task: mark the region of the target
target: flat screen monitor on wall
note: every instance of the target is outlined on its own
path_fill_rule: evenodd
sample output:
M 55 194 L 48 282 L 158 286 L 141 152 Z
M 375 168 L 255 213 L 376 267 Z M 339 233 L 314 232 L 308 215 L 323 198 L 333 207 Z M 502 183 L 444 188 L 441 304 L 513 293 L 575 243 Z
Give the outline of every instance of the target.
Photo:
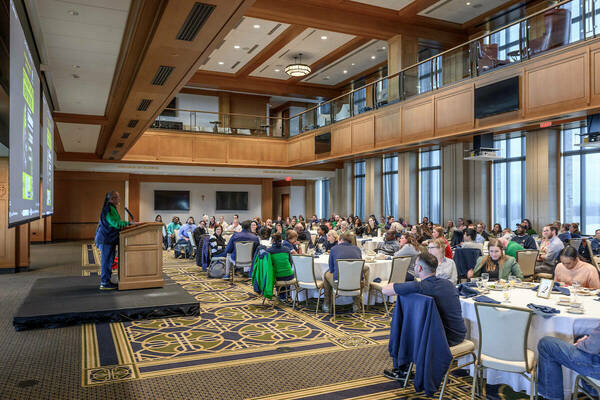
M 42 215 L 45 216 L 53 214 L 53 202 L 54 198 L 53 185 L 54 159 L 53 143 L 54 127 L 54 123 L 51 111 L 48 105 L 45 94 L 42 92 L 43 118 L 42 133 L 41 137 L 42 149 Z
M 9 226 L 15 226 L 36 219 L 40 218 L 40 99 L 40 79 L 18 16 L 13 1 L 10 1 L 10 73 L 9 94 L 10 98 L 9 115 Z
M 475 118 L 482 118 L 507 112 L 519 110 L 519 76 L 507 79 L 488 85 L 481 87 L 475 89 L 474 101 L 475 111 Z
M 154 190 L 154 210 L 181 211 L 190 211 L 190 193 L 191 192 L 187 191 Z
M 236 192 L 216 191 L 216 210 L 231 211 L 248 210 L 248 192 Z

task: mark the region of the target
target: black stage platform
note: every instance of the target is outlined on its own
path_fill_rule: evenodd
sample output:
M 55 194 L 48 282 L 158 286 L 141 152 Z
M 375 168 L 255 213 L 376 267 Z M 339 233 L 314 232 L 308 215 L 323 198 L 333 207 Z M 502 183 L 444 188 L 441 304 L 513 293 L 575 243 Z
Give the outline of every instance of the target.
M 161 288 L 117 291 L 99 291 L 99 276 L 77 277 L 69 276 L 37 279 L 13 319 L 14 327 L 16 331 L 40 328 L 52 328 L 89 323 L 127 321 L 132 320 L 189 316 L 199 316 L 199 302 L 175 282 L 164 275 L 165 286 Z

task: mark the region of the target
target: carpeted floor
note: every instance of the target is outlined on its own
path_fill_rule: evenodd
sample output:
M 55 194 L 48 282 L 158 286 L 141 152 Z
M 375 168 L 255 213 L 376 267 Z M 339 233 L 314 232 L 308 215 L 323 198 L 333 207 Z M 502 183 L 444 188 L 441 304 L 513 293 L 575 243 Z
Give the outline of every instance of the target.
M 247 398 L 280 399 L 344 399 L 348 398 L 391 399 L 424 399 L 410 389 L 401 390 L 397 384 L 383 379 L 380 372 L 391 364 L 387 352 L 387 333 L 389 322 L 380 306 L 373 308 L 363 317 L 345 308 L 334 323 L 325 313 L 314 314 L 314 303 L 294 310 L 286 304 L 273 308 L 260 306 L 261 300 L 254 295 L 247 283 L 237 283 L 232 287 L 226 282 L 207 279 L 191 261 L 175 260 L 169 255 L 165 256 L 165 272 L 201 301 L 202 313 L 199 318 L 183 318 L 81 326 L 47 330 L 16 332 L 11 327 L 12 316 L 36 278 L 51 275 L 81 275 L 83 270 L 97 268 L 92 264 L 93 252 L 83 252 L 81 242 L 31 246 L 32 267 L 29 272 L 12 275 L 0 275 L 0 299 L 2 303 L 0 326 L 1 342 L 0 399 L 113 399 L 162 398 L 243 399 Z M 470 393 L 467 379 L 451 383 L 446 398 L 468 398 Z M 511 399 L 527 397 L 503 387 L 487 387 L 487 398 Z M 82 262 L 82 255 L 88 256 L 88 263 Z

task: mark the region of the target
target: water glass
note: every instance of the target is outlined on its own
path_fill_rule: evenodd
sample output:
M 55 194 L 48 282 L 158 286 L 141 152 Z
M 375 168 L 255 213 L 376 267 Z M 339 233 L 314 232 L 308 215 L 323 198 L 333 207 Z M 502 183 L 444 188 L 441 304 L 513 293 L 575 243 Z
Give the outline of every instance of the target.
M 504 286 L 503 290 L 504 302 L 509 303 L 510 303 L 510 287 L 508 284 Z
M 578 293 L 580 289 L 581 285 L 579 281 L 576 280 L 572 282 L 572 292 L 573 296 L 572 299 L 572 303 L 577 303 L 578 301 Z
M 481 278 L 483 281 L 485 286 L 487 287 L 487 284 L 489 280 L 489 273 L 483 273 L 481 274 Z
M 510 285 L 510 286 L 514 286 L 514 285 L 516 282 L 517 281 L 516 276 L 512 275 L 509 275 L 508 280 L 508 281 Z

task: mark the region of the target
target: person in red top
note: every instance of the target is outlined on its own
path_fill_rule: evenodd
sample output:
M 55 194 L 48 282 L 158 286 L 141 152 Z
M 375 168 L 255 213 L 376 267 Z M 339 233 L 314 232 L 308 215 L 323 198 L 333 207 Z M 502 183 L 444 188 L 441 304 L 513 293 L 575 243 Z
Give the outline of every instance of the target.
M 437 226 L 433 229 L 432 234 L 432 241 L 438 239 L 443 239 L 446 245 L 444 252 L 444 256 L 451 259 L 453 258 L 453 254 L 450 245 L 446 239 L 443 233 L 443 228 L 439 226 Z

